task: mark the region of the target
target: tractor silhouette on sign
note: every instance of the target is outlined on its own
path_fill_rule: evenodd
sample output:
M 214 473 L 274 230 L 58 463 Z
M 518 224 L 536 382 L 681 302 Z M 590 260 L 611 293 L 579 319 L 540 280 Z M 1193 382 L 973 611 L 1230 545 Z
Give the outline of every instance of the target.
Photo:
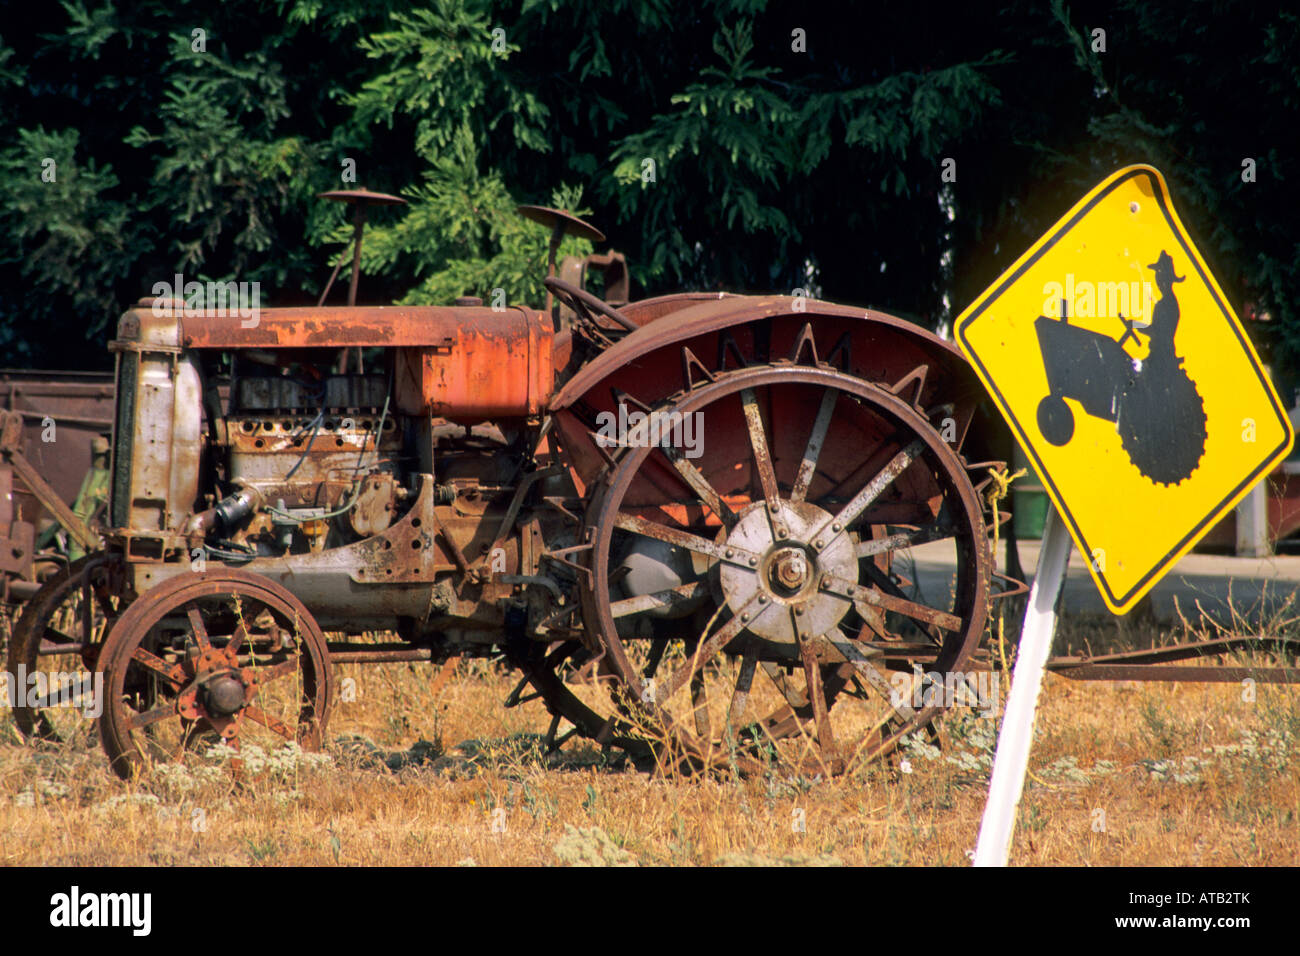
M 1046 440 L 1057 447 L 1067 444 L 1074 435 L 1074 415 L 1066 399 L 1077 401 L 1088 415 L 1115 423 L 1125 452 L 1140 473 L 1155 483 L 1177 485 L 1194 473 L 1205 451 L 1206 415 L 1201 397 L 1176 352 L 1174 340 L 1181 313 L 1172 285 L 1185 279 L 1175 275 L 1172 258 L 1164 250 L 1152 266 L 1161 297 L 1154 305 L 1151 324 L 1142 329 L 1121 315 L 1126 330 L 1118 340 L 1070 324 L 1064 300 L 1060 320 L 1040 315 L 1034 322 L 1050 390 L 1037 407 L 1037 425 Z M 1145 360 L 1131 359 L 1122 346 L 1130 336 L 1140 343 L 1139 335 L 1149 338 L 1149 354 Z

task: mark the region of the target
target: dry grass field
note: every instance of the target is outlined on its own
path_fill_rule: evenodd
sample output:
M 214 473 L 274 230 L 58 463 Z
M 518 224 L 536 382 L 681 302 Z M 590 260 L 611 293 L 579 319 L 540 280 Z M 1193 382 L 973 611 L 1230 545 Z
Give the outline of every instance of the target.
M 355 678 L 356 700 L 336 706 L 325 754 L 251 753 L 238 786 L 224 766 L 164 767 L 128 784 L 111 775 L 86 720 L 76 738 L 54 748 L 24 745 L 8 713 L 0 714 L 0 863 L 8 865 L 680 865 L 967 865 L 978 832 L 994 745 L 994 721 L 964 708 L 949 713 L 940 727 L 939 747 L 919 742 L 891 762 L 863 768 L 844 779 L 736 778 L 724 773 L 692 779 L 662 779 L 606 762 L 594 746 L 576 739 L 551 758 L 537 752 L 548 718 L 539 700 L 508 711 L 500 706 L 517 676 L 489 660 L 464 661 L 438 692 L 430 665 L 347 666 L 339 674 Z M 1012 859 L 1016 865 L 1272 865 L 1300 863 L 1300 688 L 1260 685 L 1253 696 L 1233 684 L 1079 683 L 1048 675 Z M 1057 651 L 1125 642 L 1168 642 L 1173 633 L 1119 633 L 1110 621 L 1064 623 Z

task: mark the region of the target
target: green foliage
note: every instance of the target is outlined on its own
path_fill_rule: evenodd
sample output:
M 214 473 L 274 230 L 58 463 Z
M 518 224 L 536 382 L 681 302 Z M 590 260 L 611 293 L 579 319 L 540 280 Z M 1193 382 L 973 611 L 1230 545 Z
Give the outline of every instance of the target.
M 130 207 L 110 195 L 120 185 L 110 166 L 100 167 L 78 147 L 79 133 L 72 129 L 49 133 L 39 126 L 34 130 L 19 130 L 17 144 L 0 153 L 0 176 L 8 185 L 7 197 L 0 207 L 0 231 L 7 237 L 2 264 L 12 266 L 37 295 L 54 288 L 62 290 L 80 313 L 103 317 L 114 307 L 113 282 L 120 270 L 129 267 L 137 247 L 145 242 L 130 217 Z M 27 343 L 13 324 L 0 325 L 0 342 L 23 354 Z
M 816 240 L 788 210 L 827 202 L 835 163 L 855 162 L 860 154 L 885 172 L 874 181 L 877 191 L 906 200 L 918 186 L 907 165 L 923 166 L 927 182 L 933 182 L 941 148 L 976 122 L 983 107 L 997 103 L 997 93 L 979 71 L 1000 61 L 997 54 L 975 64 L 961 64 L 924 73 L 898 73 L 857 87 L 824 89 L 819 76 L 784 82 L 780 68 L 755 66 L 752 23 L 741 20 L 731 27 L 719 26 L 712 50 L 723 66 L 703 68 L 700 81 L 669 97 L 676 110 L 654 116 L 645 130 L 627 135 L 615 149 L 613 183 L 606 182 L 603 194 L 614 201 L 625 219 L 636 217 L 665 238 L 642 266 L 644 277 L 694 278 L 698 284 L 764 285 L 774 277 L 752 270 L 750 237 L 765 233 L 772 237 L 788 283 L 797 284 L 803 259 L 816 260 Z M 730 239 L 724 259 L 705 270 L 693 268 L 699 248 L 720 231 Z M 891 207 L 879 205 L 879 216 L 866 212 L 866 227 L 880 229 Z M 655 179 L 648 182 L 646 159 L 655 163 Z
M 671 225 L 702 210 L 708 220 L 747 232 L 788 233 L 799 239 L 799 231 L 779 208 L 760 199 L 760 190 L 777 188 L 778 174 L 787 171 L 795 151 L 796 109 L 784 98 L 763 85 L 780 70 L 756 67 L 748 60 L 753 49 L 751 24 L 742 21 L 731 28 L 720 27 L 711 47 L 725 66 L 702 69 L 702 81 L 669 98 L 676 111 L 655 116 L 646 130 L 626 136 L 614 151 L 613 184 L 606 188 L 626 217 L 642 212 L 652 225 L 660 226 L 668 241 L 657 247 L 645 268 L 648 275 L 657 276 L 667 271 L 684 273 L 694 256 L 689 234 Z
M 181 39 L 169 64 L 168 79 L 154 133 L 143 126 L 135 126 L 123 141 L 158 155 L 147 207 L 165 214 L 173 226 L 177 271 L 201 271 L 209 255 L 224 240 L 230 244 L 229 274 L 282 280 L 284 272 L 249 267 L 273 246 L 275 221 L 293 205 L 310 200 L 310 181 L 299 173 L 317 163 L 322 149 L 295 136 L 276 137 L 278 122 L 288 117 L 286 81 L 280 66 L 259 50 L 234 63 L 219 54 L 192 52 L 190 42 Z
M 411 212 L 394 225 L 377 227 L 369 232 L 363 250 L 363 264 L 367 270 L 389 271 L 400 263 L 419 281 L 399 300 L 399 304 L 444 304 L 461 295 L 475 294 L 492 304 L 497 289 L 502 289 L 506 303 L 527 302 L 537 307 L 543 300 L 548 232 L 517 215 L 514 202 L 498 174 L 481 174 L 477 168 L 472 136 L 465 126 L 453 139 L 451 151 L 424 173 L 424 183 L 406 192 Z M 581 214 L 590 211 L 581 207 L 581 187 L 559 187 L 552 193 L 549 204 Z M 583 256 L 592 250 L 589 241 L 566 238 L 557 254 Z M 333 238 L 347 240 L 342 231 Z
M 360 40 L 358 46 L 381 70 L 347 101 L 355 110 L 355 122 L 364 126 L 383 121 L 390 129 L 398 117 L 414 122 L 414 150 L 420 158 L 431 162 L 449 148 L 460 131 L 471 129 L 484 136 L 506 123 L 517 147 L 545 151 L 548 147 L 542 131 L 547 114 L 535 95 L 513 81 L 501 65 L 521 48 L 507 41 L 504 28 L 493 23 L 488 14 L 489 4 L 480 0 L 436 0 L 430 8 L 392 16 L 393 29 Z M 499 30 L 500 50 L 494 52 L 492 30 Z
M 0 160 L 8 187 L 0 198 L 0 340 L 21 363 L 103 367 L 105 335 L 122 308 L 179 269 L 189 278 L 258 280 L 269 305 L 313 303 L 352 235 L 348 208 L 315 198 L 323 190 L 360 186 L 404 195 L 410 205 L 371 210 L 363 259 L 362 302 L 444 303 L 468 293 L 541 305 L 546 232 L 513 214 L 516 201 L 589 208 L 590 217 L 629 258 L 637 296 L 691 288 L 789 292 L 795 286 L 940 325 L 975 296 L 1085 190 L 1122 163 L 1151 161 L 1166 173 L 1185 218 L 1235 306 L 1273 321 L 1254 323 L 1276 364 L 1300 366 L 1300 246 L 1294 220 L 1300 171 L 1291 147 L 1300 104 L 1300 17 L 1276 5 L 1226 6 L 1210 0 L 1004 2 L 995 12 L 910 5 L 864 9 L 770 0 L 168 0 L 65 0 L 34 18 L 6 20 L 0 48 Z M 41 182 L 41 158 L 57 159 L 58 182 Z M 1257 182 L 1242 182 L 1242 158 L 1256 159 Z M 1093 27 L 1107 30 L 1107 51 L 1094 51 Z M 560 255 L 587 253 L 589 244 L 567 241 Z M 339 178 L 347 160 L 356 165 L 356 182 Z M 957 180 L 940 179 L 949 159 Z

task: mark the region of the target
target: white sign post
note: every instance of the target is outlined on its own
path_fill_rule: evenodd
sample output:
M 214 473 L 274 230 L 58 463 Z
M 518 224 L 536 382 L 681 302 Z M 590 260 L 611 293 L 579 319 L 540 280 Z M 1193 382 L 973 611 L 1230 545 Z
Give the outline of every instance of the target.
M 1071 546 L 1071 539 L 1054 506 L 1049 504 L 1037 567 L 1023 623 L 1017 658 L 995 757 L 990 788 L 974 858 L 976 867 L 1007 866 L 1018 803 L 1021 798 L 1033 734 L 1036 707 L 1056 625 L 1055 602 L 1064 582 Z

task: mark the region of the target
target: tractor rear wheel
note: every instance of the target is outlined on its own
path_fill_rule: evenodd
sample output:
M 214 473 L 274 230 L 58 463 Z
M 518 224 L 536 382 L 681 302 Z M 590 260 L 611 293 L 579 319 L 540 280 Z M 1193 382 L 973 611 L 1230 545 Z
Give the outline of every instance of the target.
M 991 563 L 981 504 L 961 459 L 923 412 L 876 385 L 828 367 L 758 365 L 723 374 L 673 397 L 649 415 L 640 433 L 627 436 L 589 502 L 585 517 L 590 577 L 582 593 L 584 625 L 599 648 L 619 712 L 647 741 L 664 769 L 754 771 L 774 761 L 809 775 L 845 772 L 891 752 L 949 703 L 934 685 L 935 671 L 959 680 L 985 629 Z M 950 581 L 924 583 L 908 558 L 911 547 L 932 541 L 956 566 Z

